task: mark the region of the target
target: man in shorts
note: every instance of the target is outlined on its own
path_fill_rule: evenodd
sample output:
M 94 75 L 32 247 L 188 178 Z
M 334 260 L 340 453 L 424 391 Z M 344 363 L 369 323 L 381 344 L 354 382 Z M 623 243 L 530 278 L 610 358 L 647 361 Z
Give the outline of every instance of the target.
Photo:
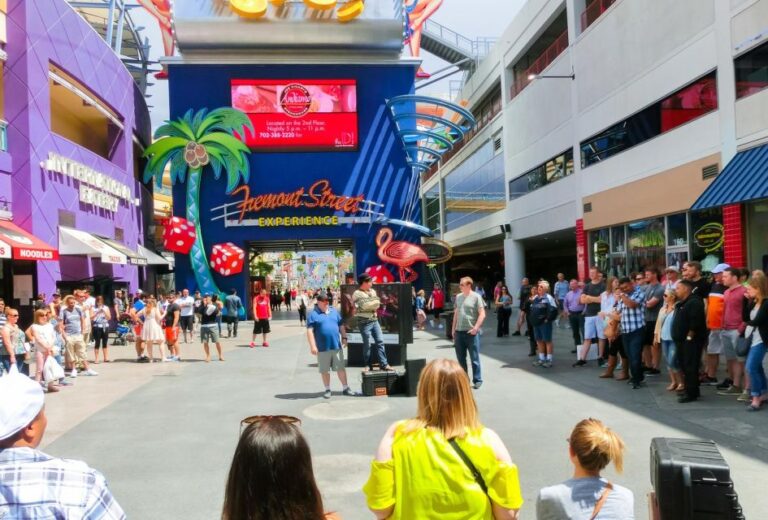
M 706 353 L 706 371 L 701 377 L 701 384 L 707 386 L 714 386 L 718 385 L 717 372 L 720 356 L 725 353 L 722 338 L 725 304 L 724 296 L 727 288 L 723 283 L 723 273 L 726 269 L 730 269 L 730 265 L 721 263 L 712 269 L 713 282 L 706 300 L 706 323 L 709 330 Z
M 189 289 L 183 289 L 180 297 L 176 301 L 180 309 L 180 326 L 183 336 L 184 343 L 188 343 L 187 333 L 189 333 L 190 340 L 192 337 L 194 324 L 195 300 L 189 293 Z
M 167 296 L 168 306 L 164 315 L 165 337 L 169 352 L 169 361 L 180 361 L 180 352 L 178 344 L 179 337 L 180 307 L 176 300 L 178 295 L 172 290 Z
M 729 267 L 722 272 L 722 282 L 727 288 L 724 294 L 723 328 L 721 332 L 721 340 L 726 361 L 728 376 L 721 384 L 717 385 L 718 395 L 740 397 L 745 390 L 742 384 L 742 380 L 744 373 L 744 366 L 746 359 L 737 356 L 737 342 L 744 341 L 743 334 L 747 326 L 743 321 L 743 308 L 746 301 L 745 296 L 746 290 L 739 280 L 739 269 Z
M 433 317 L 432 324 L 433 328 L 442 328 L 442 325 L 440 321 L 440 315 L 443 310 L 445 302 L 445 296 L 443 291 L 437 283 L 433 285 L 433 290 L 428 303 L 428 308 L 432 311 Z
M 663 306 L 664 294 L 664 287 L 660 282 L 660 271 L 655 267 L 648 267 L 644 272 L 644 279 L 645 283 L 642 287 L 645 297 L 645 302 L 644 315 L 645 325 L 643 343 L 643 369 L 646 374 L 650 376 L 656 376 L 660 374 L 659 366 L 660 368 L 661 349 L 660 344 L 655 342 L 655 327 L 659 312 Z
M 263 338 L 262 347 L 270 347 L 266 336 L 271 332 L 269 320 L 272 318 L 272 313 L 270 297 L 267 293 L 266 289 L 261 289 L 260 294 L 254 297 L 252 308 L 254 319 L 254 326 L 252 340 L 250 344 L 251 349 L 255 347 L 258 334 L 262 334 Z
M 342 346 L 346 346 L 346 339 L 342 325 L 343 321 L 341 316 L 335 308 L 329 305 L 327 294 L 321 292 L 317 298 L 317 304 L 307 317 L 307 334 L 311 354 L 317 356 L 319 370 L 325 388 L 323 397 L 328 400 L 332 395 L 330 387 L 330 370 L 335 371 L 343 387 L 343 395 L 353 396 L 357 395 L 348 385 Z
M 575 366 L 584 366 L 593 340 L 598 339 L 599 349 L 600 355 L 605 355 L 605 339 L 603 321 L 599 316 L 601 308 L 601 296 L 605 289 L 605 283 L 602 279 L 602 274 L 597 267 L 594 266 L 589 269 L 590 281 L 584 286 L 580 299 L 582 304 L 585 305 L 583 316 L 584 316 L 584 342 L 582 348 L 582 352 L 577 354 L 578 359 Z
M 219 335 L 217 319 L 220 312 L 219 308 L 212 300 L 211 295 L 206 294 L 203 299 L 201 309 L 201 339 L 205 354 L 205 362 L 210 362 L 210 357 L 209 342 L 215 343 L 220 361 L 224 361 Z

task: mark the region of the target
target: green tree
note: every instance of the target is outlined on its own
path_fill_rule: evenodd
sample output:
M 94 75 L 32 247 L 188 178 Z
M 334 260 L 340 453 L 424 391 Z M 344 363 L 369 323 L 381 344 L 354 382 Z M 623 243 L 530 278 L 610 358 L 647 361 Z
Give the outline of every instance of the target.
M 333 256 L 335 257 L 337 261 L 336 272 L 337 272 L 339 285 L 340 285 L 341 277 L 341 267 L 340 265 L 341 259 L 345 257 L 347 253 L 345 250 L 334 250 L 333 252 Z
M 274 264 L 270 263 L 260 259 L 251 265 L 251 273 L 256 276 L 263 276 L 265 277 L 272 273 L 274 269 Z
M 249 149 L 234 133 L 245 134 L 245 129 L 255 132 L 247 116 L 239 110 L 226 107 L 213 110 L 202 109 L 195 113 L 191 110 L 178 120 L 170 121 L 158 128 L 154 136 L 156 140 L 146 149 L 144 155 L 148 160 L 144 175 L 144 183 L 154 178 L 158 186 L 162 186 L 162 178 L 166 165 L 170 164 L 171 183 L 188 181 L 186 196 L 186 219 L 195 225 L 196 239 L 190 252 L 190 261 L 198 287 L 204 293 L 220 293 L 211 272 L 199 223 L 200 215 L 199 201 L 203 171 L 207 165 L 217 180 L 221 177 L 222 171 L 226 171 L 227 178 L 226 193 L 231 193 L 241 181 L 247 183 L 250 175 L 250 168 L 247 156 Z

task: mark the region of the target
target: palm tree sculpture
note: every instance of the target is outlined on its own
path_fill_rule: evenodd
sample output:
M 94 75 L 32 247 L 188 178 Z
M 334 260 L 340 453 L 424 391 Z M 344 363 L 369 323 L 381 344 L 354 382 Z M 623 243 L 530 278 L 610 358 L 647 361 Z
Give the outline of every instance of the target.
M 170 163 L 170 175 L 172 184 L 185 181 L 189 177 L 186 195 L 186 219 L 195 225 L 196 239 L 190 252 L 190 261 L 199 290 L 204 293 L 216 294 L 220 292 L 213 278 L 208 262 L 199 222 L 199 201 L 203 169 L 210 164 L 215 179 L 219 179 L 223 170 L 227 173 L 226 193 L 231 193 L 242 181 L 247 183 L 250 175 L 250 168 L 247 156 L 250 152 L 247 146 L 235 136 L 235 132 L 244 135 L 247 128 L 253 134 L 254 129 L 248 117 L 241 111 L 227 107 L 210 110 L 202 109 L 195 113 L 191 109 L 181 118 L 175 121 L 168 121 L 155 131 L 155 140 L 146 150 L 144 154 L 148 161 L 144 174 L 144 183 L 154 178 L 158 186 L 162 186 L 162 178 L 166 165 Z

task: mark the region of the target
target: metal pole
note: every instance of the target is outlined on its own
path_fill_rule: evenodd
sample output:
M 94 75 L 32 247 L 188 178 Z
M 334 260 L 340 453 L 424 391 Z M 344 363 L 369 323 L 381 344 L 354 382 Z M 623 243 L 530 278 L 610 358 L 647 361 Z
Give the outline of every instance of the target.
M 108 13 L 106 23 L 106 40 L 109 46 L 114 49 L 112 41 L 113 41 L 114 26 L 114 16 L 115 4 L 116 0 L 109 0 Z
M 124 5 L 120 9 L 120 14 L 118 19 L 118 23 L 116 39 L 114 47 L 115 53 L 119 56 L 121 53 L 123 39 L 122 38 L 124 28 L 124 24 L 126 15 L 126 10 Z

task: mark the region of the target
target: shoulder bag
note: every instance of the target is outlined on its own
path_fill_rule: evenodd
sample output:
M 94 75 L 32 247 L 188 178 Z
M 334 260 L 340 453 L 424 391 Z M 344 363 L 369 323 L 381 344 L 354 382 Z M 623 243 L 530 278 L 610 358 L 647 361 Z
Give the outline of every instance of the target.
M 482 476 L 466 454 L 459 446 L 455 439 L 449 439 L 449 443 L 463 461 L 468 468 L 472 474 L 475 480 L 486 495 L 488 495 L 488 489 L 486 484 Z
M 590 520 L 595 520 L 600 511 L 604 505 L 609 495 L 613 489 L 612 483 L 608 482 L 601 496 L 597 502 L 590 517 Z

